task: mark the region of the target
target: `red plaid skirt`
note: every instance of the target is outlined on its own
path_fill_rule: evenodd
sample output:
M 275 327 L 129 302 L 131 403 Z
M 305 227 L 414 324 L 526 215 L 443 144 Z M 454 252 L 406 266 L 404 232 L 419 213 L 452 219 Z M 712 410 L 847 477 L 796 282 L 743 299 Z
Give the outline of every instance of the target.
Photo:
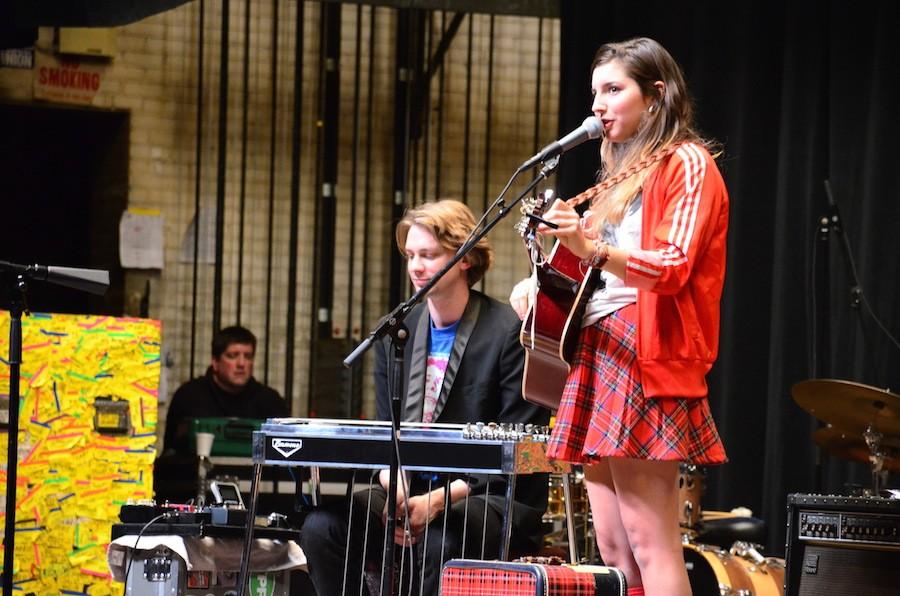
M 645 398 L 640 383 L 635 341 L 636 325 L 620 310 L 581 330 L 578 349 L 561 400 L 547 453 L 552 458 L 575 463 L 590 464 L 606 457 L 623 457 L 641 459 L 675 461 L 704 465 L 725 463 L 727 458 L 706 398 Z

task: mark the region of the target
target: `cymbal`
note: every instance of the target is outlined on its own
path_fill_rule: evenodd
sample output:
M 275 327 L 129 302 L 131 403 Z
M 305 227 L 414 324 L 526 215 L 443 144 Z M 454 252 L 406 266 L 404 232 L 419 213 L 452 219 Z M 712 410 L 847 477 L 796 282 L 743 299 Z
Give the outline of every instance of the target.
M 817 429 L 813 434 L 813 441 L 831 455 L 838 458 L 870 464 L 869 456 L 870 451 L 861 435 L 848 434 L 831 426 L 827 426 Z M 884 455 L 884 469 L 894 472 L 900 471 L 900 438 L 886 439 L 882 445 L 882 451 Z
M 871 425 L 874 430 L 887 435 L 900 435 L 900 396 L 883 389 L 849 381 L 826 379 L 811 379 L 794 384 L 792 391 L 794 401 L 801 407 L 816 418 L 848 433 L 861 435 Z

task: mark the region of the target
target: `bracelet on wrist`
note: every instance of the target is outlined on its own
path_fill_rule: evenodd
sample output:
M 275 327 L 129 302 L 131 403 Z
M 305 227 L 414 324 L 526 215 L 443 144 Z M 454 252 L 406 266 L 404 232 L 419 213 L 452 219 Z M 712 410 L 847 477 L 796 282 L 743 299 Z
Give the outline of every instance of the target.
M 591 255 L 581 260 L 581 262 L 584 267 L 597 268 L 602 268 L 608 260 L 609 256 L 609 245 L 601 240 L 594 240 L 594 250 Z

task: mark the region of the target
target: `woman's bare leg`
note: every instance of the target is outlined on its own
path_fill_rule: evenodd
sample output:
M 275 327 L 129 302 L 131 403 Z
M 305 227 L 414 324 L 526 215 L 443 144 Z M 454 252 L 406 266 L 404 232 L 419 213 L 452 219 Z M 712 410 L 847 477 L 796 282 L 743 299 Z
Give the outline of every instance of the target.
M 647 596 L 691 596 L 691 590 L 684 562 L 678 516 L 677 493 L 678 462 L 666 462 L 621 458 L 608 458 L 609 469 L 618 503 L 618 512 Z
M 636 587 L 642 585 L 641 574 L 632 552 L 621 516 L 608 459 L 597 464 L 583 465 L 584 477 L 590 503 L 592 519 L 599 551 L 605 565 L 618 568 L 625 574 L 628 586 Z

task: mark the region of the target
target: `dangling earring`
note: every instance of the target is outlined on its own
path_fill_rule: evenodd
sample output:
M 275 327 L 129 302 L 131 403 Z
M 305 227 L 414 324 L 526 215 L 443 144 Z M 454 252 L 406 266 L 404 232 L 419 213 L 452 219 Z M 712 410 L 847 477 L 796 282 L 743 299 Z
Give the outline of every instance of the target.
M 648 113 L 652 114 L 654 111 L 657 105 L 658 104 L 654 103 L 647 109 Z

